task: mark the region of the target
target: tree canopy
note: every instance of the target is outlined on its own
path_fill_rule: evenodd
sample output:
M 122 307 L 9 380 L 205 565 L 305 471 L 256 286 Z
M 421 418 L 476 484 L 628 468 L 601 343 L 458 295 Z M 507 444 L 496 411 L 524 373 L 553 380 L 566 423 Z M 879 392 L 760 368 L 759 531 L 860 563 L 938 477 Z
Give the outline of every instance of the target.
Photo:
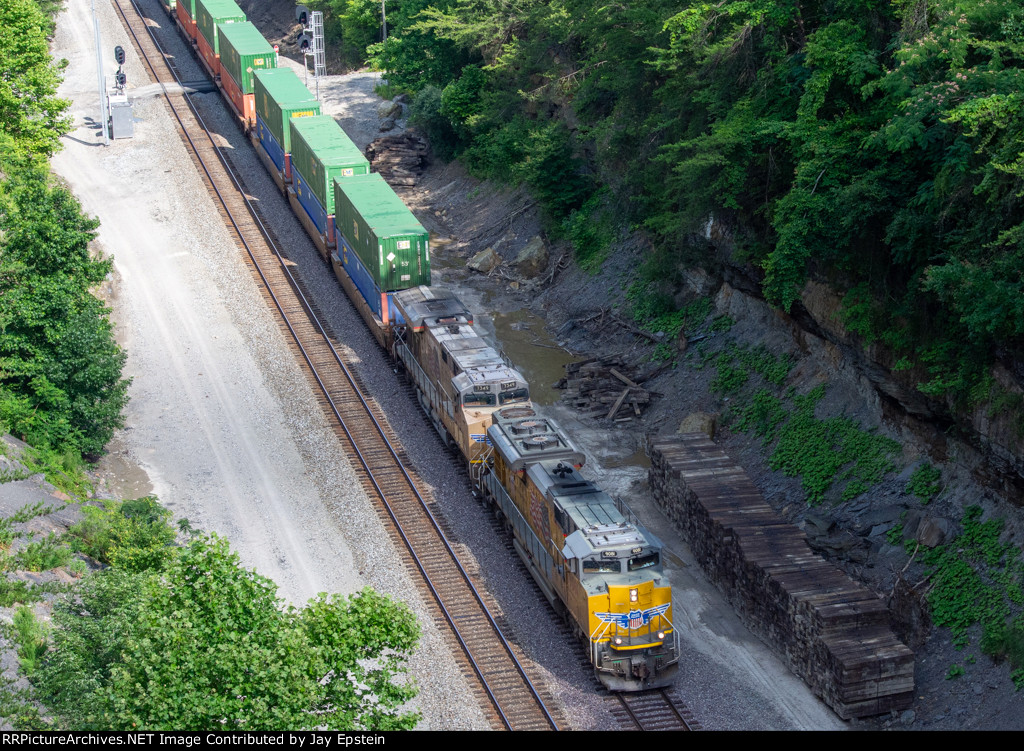
M 54 96 L 65 63 L 54 64 L 47 49 L 47 36 L 54 24 L 34 0 L 7 0 L 0 4 L 0 425 L 40 448 L 98 455 L 122 422 L 128 382 L 120 377 L 125 357 L 114 340 L 107 307 L 92 292 L 111 270 L 111 261 L 94 259 L 89 247 L 99 223 L 83 215 L 75 196 L 53 179 L 45 160 L 60 148 L 60 139 L 71 127 L 66 114 L 67 102 Z M 45 3 L 51 13 L 54 3 Z
M 367 588 L 349 597 L 320 595 L 301 609 L 282 604 L 273 582 L 243 567 L 224 539 L 211 536 L 196 538 L 159 569 L 135 572 L 115 568 L 89 577 L 54 610 L 54 642 L 33 679 L 43 700 L 52 708 L 64 728 L 84 730 L 297 730 L 412 729 L 419 715 L 402 707 L 417 692 L 406 677 L 404 663 L 418 640 L 419 628 L 408 608 Z
M 747 265 L 768 300 L 786 310 L 798 303 L 808 278 L 820 278 L 846 294 L 846 324 L 868 341 L 883 341 L 921 374 L 925 393 L 961 397 L 986 386 L 985 363 L 1024 355 L 1024 114 L 1024 9 L 998 0 L 725 0 L 721 2 L 648 0 L 611 5 L 584 0 L 508 2 L 501 0 L 403 0 L 394 12 L 390 38 L 370 50 L 372 60 L 386 69 L 389 81 L 418 93 L 412 109 L 446 154 L 459 156 L 479 175 L 529 183 L 545 208 L 552 233 L 590 239 L 574 230 L 610 212 L 650 236 L 664 281 L 679 262 L 715 265 L 704 233 L 710 220 L 728 229 L 733 264 Z
M 24 150 L 32 154 L 49 157 L 59 148 L 59 139 L 71 129 L 71 123 L 66 114 L 68 102 L 55 95 L 61 79 L 61 72 L 67 65 L 66 59 L 54 64 L 48 48 L 47 37 L 53 30 L 53 20 L 42 11 L 36 0 L 4 0 L 0 5 L 0 130 L 6 137 L 0 136 L 0 144 L 4 150 Z

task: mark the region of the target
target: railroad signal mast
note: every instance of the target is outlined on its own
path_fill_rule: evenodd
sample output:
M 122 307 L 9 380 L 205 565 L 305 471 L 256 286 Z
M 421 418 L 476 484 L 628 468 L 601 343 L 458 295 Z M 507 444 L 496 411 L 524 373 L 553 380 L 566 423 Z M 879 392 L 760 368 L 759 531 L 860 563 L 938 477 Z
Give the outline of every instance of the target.
M 126 75 L 123 70 L 126 59 L 125 50 L 118 44 L 114 50 L 114 58 L 119 67 L 114 77 L 116 93 L 109 94 L 107 98 L 109 118 L 108 129 L 111 138 L 129 138 L 133 136 L 133 116 L 132 107 L 124 90 L 127 82 Z
M 308 75 L 309 69 L 308 58 L 313 57 L 313 71 L 316 84 L 316 97 L 319 101 L 319 77 L 326 75 L 325 52 L 323 24 L 323 15 L 321 11 L 309 11 L 304 5 L 297 5 L 295 12 L 295 17 L 303 26 L 303 31 L 298 38 L 297 42 L 305 58 L 306 79 L 308 85 Z

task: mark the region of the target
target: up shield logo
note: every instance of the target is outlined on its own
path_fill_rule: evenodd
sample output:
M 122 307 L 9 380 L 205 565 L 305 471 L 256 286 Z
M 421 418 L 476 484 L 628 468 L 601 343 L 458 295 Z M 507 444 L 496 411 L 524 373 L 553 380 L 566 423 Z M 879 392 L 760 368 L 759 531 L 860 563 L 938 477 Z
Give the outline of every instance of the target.
M 605 623 L 610 623 L 622 628 L 635 630 L 650 623 L 652 618 L 663 615 L 669 607 L 668 603 L 643 610 L 632 610 L 627 613 L 599 612 L 594 613 L 595 617 Z

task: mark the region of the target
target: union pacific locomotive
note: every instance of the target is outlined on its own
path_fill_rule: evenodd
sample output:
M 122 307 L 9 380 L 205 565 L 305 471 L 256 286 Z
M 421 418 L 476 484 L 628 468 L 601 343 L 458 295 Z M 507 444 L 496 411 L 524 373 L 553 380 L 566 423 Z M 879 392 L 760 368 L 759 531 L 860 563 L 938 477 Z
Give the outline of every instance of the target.
M 552 606 L 565 615 L 586 647 L 600 681 L 611 690 L 630 691 L 667 685 L 678 671 L 678 637 L 673 626 L 671 589 L 662 567 L 662 545 L 623 504 L 580 475 L 586 456 L 554 421 L 540 416 L 530 400 L 529 385 L 517 369 L 478 336 L 471 313 L 454 297 L 430 289 L 429 236 L 381 177 L 376 174 L 333 119 L 321 116 L 320 104 L 291 71 L 276 68 L 276 56 L 232 0 L 163 0 L 221 90 L 259 156 L 374 336 L 405 370 L 430 421 L 448 446 L 458 451 L 468 465 L 474 492 L 495 508 L 513 535 L 515 548 Z

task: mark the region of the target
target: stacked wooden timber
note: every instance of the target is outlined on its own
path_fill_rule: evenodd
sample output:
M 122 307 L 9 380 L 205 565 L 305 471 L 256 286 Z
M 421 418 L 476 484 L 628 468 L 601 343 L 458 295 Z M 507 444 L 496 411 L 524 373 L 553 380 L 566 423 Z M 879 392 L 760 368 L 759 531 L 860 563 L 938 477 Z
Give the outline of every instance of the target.
M 651 393 L 636 382 L 633 378 L 632 370 L 620 356 L 613 355 L 600 358 L 594 358 L 566 365 L 566 377 L 557 383 L 555 387 L 565 389 L 562 399 L 578 410 L 618 422 L 625 422 L 641 416 L 643 408 L 650 402 Z
M 408 131 L 401 134 L 378 138 L 369 145 L 364 152 L 374 171 L 380 173 L 390 185 L 412 186 L 429 164 L 429 147 L 425 138 L 413 131 Z
M 790 668 L 842 718 L 863 717 L 909 708 L 913 699 L 913 653 L 893 635 L 884 602 L 876 595 L 810 550 L 802 531 L 784 521 L 765 501 L 744 471 L 702 433 L 653 438 L 650 443 L 650 483 L 657 502 L 683 532 L 707 575 L 728 597 L 747 625 L 786 659 Z

